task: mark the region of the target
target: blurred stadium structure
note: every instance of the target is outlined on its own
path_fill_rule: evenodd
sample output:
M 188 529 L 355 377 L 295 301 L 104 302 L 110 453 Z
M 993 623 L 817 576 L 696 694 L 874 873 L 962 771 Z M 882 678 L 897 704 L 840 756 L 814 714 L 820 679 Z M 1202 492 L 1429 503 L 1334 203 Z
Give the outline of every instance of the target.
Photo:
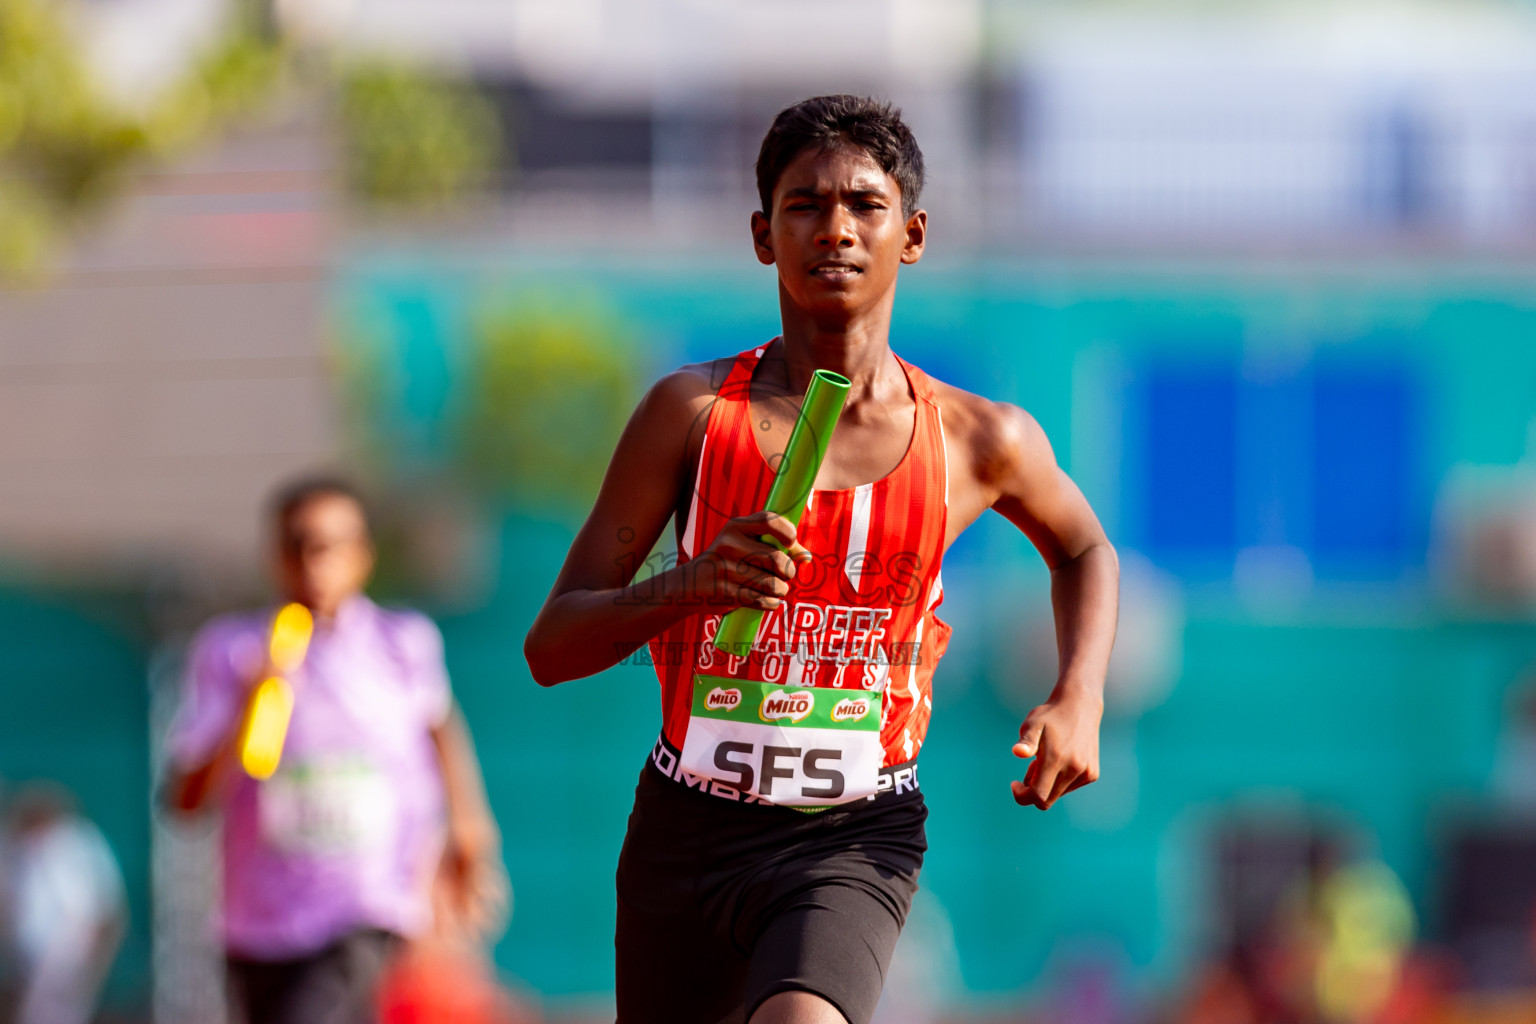
M 51 15 L 115 124 L 142 128 L 132 146 L 70 136 L 0 131 L 0 182 L 23 189 L 68 138 L 91 189 L 34 202 L 35 246 L 6 251 L 0 314 L 0 655 L 12 703 L 0 722 L 0 776 L 65 781 L 112 842 L 128 882 L 132 927 L 108 996 L 126 1018 L 209 1022 L 218 996 L 200 919 L 210 891 L 205 838 L 164 828 L 148 808 L 153 759 L 186 630 L 211 611 L 257 597 L 260 502 L 275 480 L 321 464 L 353 469 L 384 497 L 385 591 L 436 612 L 507 839 L 518 912 L 497 961 L 559 1017 L 601 1012 L 611 972 L 611 874 L 633 781 L 657 721 L 648 667 L 634 664 L 550 693 L 532 691 L 520 641 L 639 389 L 676 362 L 736 351 L 775 332 L 774 288 L 745 245 L 756 143 L 775 110 L 815 91 L 874 91 L 904 107 L 929 159 L 930 254 L 904 277 L 893 344 L 937 376 L 1029 407 L 1123 549 L 1126 600 L 1104 739 L 1104 780 L 1045 817 L 1018 814 L 1005 795 L 1012 731 L 1053 672 L 1043 574 L 1023 538 L 985 522 L 950 553 L 953 641 L 923 775 L 932 810 L 930 866 L 883 1020 L 1271 1021 L 1321 1005 L 1334 1021 L 1497 1021 L 1536 1014 L 1536 818 L 1536 8 L 1527 3 L 1072 4 L 902 0 L 719 5 L 696 0 L 308 0 L 251 6 L 171 0 L 0 0 L 4 17 Z M 25 100 L 0 49 L 0 129 Z M 204 115 L 165 122 L 162 97 L 191 95 Z

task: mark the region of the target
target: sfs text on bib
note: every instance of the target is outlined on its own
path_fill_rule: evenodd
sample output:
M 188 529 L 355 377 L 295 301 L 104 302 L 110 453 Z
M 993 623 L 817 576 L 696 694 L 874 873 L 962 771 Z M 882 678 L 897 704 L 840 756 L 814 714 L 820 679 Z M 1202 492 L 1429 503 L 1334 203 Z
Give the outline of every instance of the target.
M 818 687 L 807 688 L 695 674 L 689 724 L 681 756 L 681 771 L 714 781 L 769 803 L 800 807 L 832 806 L 867 797 L 876 791 L 882 755 L 880 736 L 883 693 Z

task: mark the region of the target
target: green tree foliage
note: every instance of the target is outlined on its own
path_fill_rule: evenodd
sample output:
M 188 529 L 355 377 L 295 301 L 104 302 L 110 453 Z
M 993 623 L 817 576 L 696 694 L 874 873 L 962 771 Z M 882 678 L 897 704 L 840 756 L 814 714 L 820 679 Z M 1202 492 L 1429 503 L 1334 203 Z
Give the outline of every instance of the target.
M 351 450 L 359 454 L 359 470 L 384 487 L 433 488 L 442 479 L 478 506 L 564 519 L 590 508 L 610 456 L 650 370 L 641 347 L 601 298 L 570 288 L 520 288 L 508 295 L 503 285 L 487 286 L 485 305 L 461 328 L 455 316 L 451 330 L 420 309 L 421 296 L 395 294 L 381 281 L 372 293 L 341 297 L 339 329 L 331 349 Z
M 464 478 L 502 501 L 522 507 L 562 513 L 591 504 L 614 446 L 636 400 L 635 387 L 642 374 L 634 344 L 628 343 L 615 322 L 594 311 L 593 304 L 573 300 L 555 305 L 535 300 L 503 306 L 483 317 L 475 334 L 454 423 L 457 461 Z
M 349 193 L 365 202 L 385 206 L 414 206 L 442 204 L 486 183 L 494 169 L 502 143 L 499 123 L 491 103 L 468 87 L 395 64 L 368 62 L 349 67 L 340 78 L 340 105 Z
M 57 235 L 119 192 L 126 173 L 142 160 L 169 155 L 202 138 L 269 95 L 283 65 L 282 45 L 257 29 L 255 7 L 243 4 L 218 42 L 194 64 L 188 74 L 142 114 L 129 113 L 106 97 L 92 79 L 57 4 L 48 0 L 0 0 L 0 274 L 33 270 L 45 259 Z
M 34 264 L 47 248 L 54 216 L 98 196 L 130 155 L 143 145 L 142 136 L 129 121 L 102 108 L 56 12 L 35 0 L 0 0 L 0 267 L 18 268 Z
M 471 89 L 408 67 L 379 62 L 301 61 L 276 29 L 262 0 L 239 0 L 224 31 L 181 77 L 143 109 L 131 113 L 112 101 L 92 79 L 57 0 L 0 0 L 0 276 L 24 273 L 42 267 L 60 235 L 121 192 L 129 172 L 147 162 L 169 158 L 211 138 L 268 104 L 284 85 L 324 93 L 335 90 L 350 189 L 366 204 L 439 206 L 484 183 L 501 152 L 498 124 L 490 104 Z

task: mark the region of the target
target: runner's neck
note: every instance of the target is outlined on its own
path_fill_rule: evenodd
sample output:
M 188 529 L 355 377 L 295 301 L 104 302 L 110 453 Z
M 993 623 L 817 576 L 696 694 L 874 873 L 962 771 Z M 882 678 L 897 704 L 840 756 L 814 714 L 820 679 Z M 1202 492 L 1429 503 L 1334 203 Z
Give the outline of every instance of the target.
M 804 395 L 816 370 L 829 370 L 848 378 L 852 382 L 847 401 L 855 406 L 869 399 L 880 401 L 908 394 L 908 379 L 883 336 L 879 340 L 856 348 L 808 343 L 796 344 L 782 336 L 770 343 L 761 360 L 755 377 L 791 395 Z

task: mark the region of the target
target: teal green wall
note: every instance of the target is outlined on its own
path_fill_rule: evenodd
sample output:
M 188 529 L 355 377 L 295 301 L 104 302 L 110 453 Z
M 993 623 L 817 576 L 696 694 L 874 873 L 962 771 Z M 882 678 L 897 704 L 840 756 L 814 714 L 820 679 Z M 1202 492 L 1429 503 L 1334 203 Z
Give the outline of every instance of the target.
M 127 597 L 74 597 L 12 586 L 0 590 L 0 676 L 5 700 L 0 715 L 0 778 L 7 788 L 35 779 L 55 780 L 73 790 L 83 812 L 100 826 L 118 860 L 129 894 L 130 931 L 110 979 L 109 998 L 121 1003 L 147 1003 L 149 984 L 149 785 L 147 645 L 134 600 Z

